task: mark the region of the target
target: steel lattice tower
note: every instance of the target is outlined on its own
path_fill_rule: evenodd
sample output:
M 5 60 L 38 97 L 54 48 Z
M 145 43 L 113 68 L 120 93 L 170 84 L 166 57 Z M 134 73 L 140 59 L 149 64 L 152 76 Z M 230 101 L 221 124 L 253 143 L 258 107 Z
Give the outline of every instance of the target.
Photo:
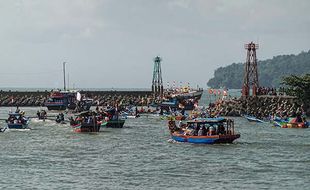
M 162 96 L 163 94 L 163 83 L 162 78 L 161 65 L 161 61 L 162 59 L 158 56 L 154 58 L 154 67 L 153 74 L 152 89 L 152 93 L 153 91 L 154 95 L 158 95 Z
M 247 51 L 247 56 L 244 69 L 244 75 L 242 91 L 242 96 L 248 97 L 250 94 L 250 88 L 252 85 L 252 95 L 256 97 L 256 93 L 259 86 L 258 77 L 257 64 L 256 49 L 258 49 L 258 44 L 255 44 L 252 42 L 248 44 L 245 44 L 245 48 Z

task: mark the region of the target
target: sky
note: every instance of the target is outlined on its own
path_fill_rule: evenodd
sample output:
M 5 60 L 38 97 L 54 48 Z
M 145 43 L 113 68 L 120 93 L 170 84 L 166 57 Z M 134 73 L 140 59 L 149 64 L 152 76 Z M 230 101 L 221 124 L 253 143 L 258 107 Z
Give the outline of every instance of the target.
M 162 72 L 164 84 L 175 81 L 205 88 L 209 79 L 213 77 L 214 70 L 232 63 L 244 62 L 246 55 L 244 44 L 254 41 L 260 45 L 257 54 L 259 60 L 268 59 L 280 54 L 296 54 L 310 49 L 310 0 L 304 0 L 158 0 L 0 0 L 0 88 L 7 87 L 42 88 L 62 88 L 63 84 L 62 63 L 66 62 L 67 77 L 70 88 L 150 88 L 154 63 L 153 59 L 157 56 L 162 57 Z

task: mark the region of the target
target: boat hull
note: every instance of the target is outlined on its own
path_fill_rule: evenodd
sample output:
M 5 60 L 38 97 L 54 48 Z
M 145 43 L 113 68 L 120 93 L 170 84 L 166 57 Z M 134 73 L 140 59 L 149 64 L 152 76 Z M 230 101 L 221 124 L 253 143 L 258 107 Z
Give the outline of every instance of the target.
M 74 131 L 75 132 L 79 132 L 77 133 L 84 132 L 99 132 L 100 130 L 101 125 L 99 124 L 95 125 L 89 124 L 79 124 L 74 126 L 73 125 Z
M 47 109 L 50 110 L 66 110 L 67 107 L 64 105 L 50 105 L 46 104 Z
M 17 123 L 19 124 L 8 124 L 8 128 L 11 129 L 29 129 L 28 124 L 23 124 Z
M 108 121 L 103 124 L 102 125 L 108 128 L 123 128 L 125 121 L 126 120 L 110 120 Z
M 231 143 L 236 139 L 240 138 L 240 134 L 230 135 L 221 135 L 203 136 L 190 136 L 189 136 L 175 133 L 171 134 L 172 139 L 179 142 L 185 142 L 197 144 L 209 144 L 226 143 Z
M 290 122 L 283 120 L 282 121 L 280 120 L 276 121 L 273 121 L 273 125 L 276 127 L 287 128 L 308 128 L 309 126 L 309 122 L 290 123 Z

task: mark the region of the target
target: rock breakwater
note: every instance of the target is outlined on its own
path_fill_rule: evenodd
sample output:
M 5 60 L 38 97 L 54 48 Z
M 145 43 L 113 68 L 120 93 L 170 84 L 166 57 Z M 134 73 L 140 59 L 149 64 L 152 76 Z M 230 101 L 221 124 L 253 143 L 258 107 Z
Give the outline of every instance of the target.
M 296 116 L 297 113 L 306 113 L 306 111 L 308 116 L 310 110 L 304 110 L 304 106 L 297 98 L 290 96 L 273 96 L 265 95 L 267 96 L 262 96 L 243 98 L 244 97 L 239 98 L 235 98 L 227 100 L 220 100 L 213 104 L 209 106 L 209 111 L 212 115 L 229 116 L 241 116 L 246 114 L 255 116 L 259 118 L 266 118 L 272 115 L 284 116 L 283 115 L 291 117 Z
M 153 101 L 153 95 L 151 91 L 81 91 L 85 96 L 93 99 L 93 106 L 97 105 L 101 106 L 112 105 L 117 102 L 121 105 L 130 105 L 141 106 L 146 105 L 152 101 Z M 51 92 L 49 91 L 22 92 L 18 91 L 0 91 L 0 106 L 43 106 L 48 98 Z

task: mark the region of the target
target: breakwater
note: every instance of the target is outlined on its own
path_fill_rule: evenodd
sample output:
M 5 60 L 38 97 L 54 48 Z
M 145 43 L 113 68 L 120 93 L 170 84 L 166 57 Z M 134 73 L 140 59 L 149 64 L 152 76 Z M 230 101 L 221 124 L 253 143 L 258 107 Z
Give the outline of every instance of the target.
M 114 105 L 115 102 L 117 102 L 121 105 L 132 105 L 141 106 L 146 105 L 152 101 L 153 101 L 153 95 L 151 91 L 79 91 L 86 97 L 94 99 L 93 104 L 94 105 L 104 106 L 109 105 Z M 0 90 L 0 106 L 44 106 L 45 101 L 47 100 L 51 92 L 52 91 L 34 91 L 30 92 L 24 91 L 23 92 L 19 91 L 4 91 Z
M 241 116 L 245 114 L 252 115 L 261 118 L 265 118 L 275 114 L 279 116 L 296 116 L 297 113 L 306 113 L 308 116 L 310 113 L 310 109 L 306 110 L 304 105 L 296 98 L 291 96 L 273 96 L 265 95 L 267 96 L 262 96 L 243 98 L 244 97 L 239 98 L 235 98 L 224 100 L 220 100 L 210 106 L 209 111 L 212 115 L 229 116 Z

